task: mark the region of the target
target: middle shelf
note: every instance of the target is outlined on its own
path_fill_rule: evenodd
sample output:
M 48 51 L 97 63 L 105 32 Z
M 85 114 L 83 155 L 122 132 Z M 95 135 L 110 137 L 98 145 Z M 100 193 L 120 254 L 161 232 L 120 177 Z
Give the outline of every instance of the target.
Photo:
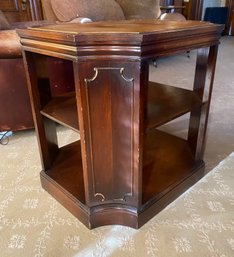
M 59 96 L 55 97 L 53 97 L 45 107 L 41 110 L 41 114 L 51 119 L 60 124 L 70 128 L 76 131 L 79 131 L 78 112 L 77 114 L 76 97 L 75 92 L 68 92 L 70 93 L 63 94 Z
M 162 125 L 190 111 L 199 106 L 201 106 L 201 101 L 198 97 L 193 91 L 181 88 L 175 87 L 153 82 L 148 82 L 148 100 L 147 104 L 146 125 L 145 123 L 146 130 L 152 129 Z
M 193 91 L 176 87 L 161 84 L 154 82 L 148 82 L 148 92 L 146 112 L 146 116 L 145 127 L 146 131 L 153 129 L 170 121 L 202 105 L 201 101 L 198 97 Z M 79 131 L 79 126 L 76 102 L 76 97 L 75 92 L 71 92 L 55 97 L 54 96 L 45 107 L 41 110 L 41 114 L 51 119 L 76 131 Z

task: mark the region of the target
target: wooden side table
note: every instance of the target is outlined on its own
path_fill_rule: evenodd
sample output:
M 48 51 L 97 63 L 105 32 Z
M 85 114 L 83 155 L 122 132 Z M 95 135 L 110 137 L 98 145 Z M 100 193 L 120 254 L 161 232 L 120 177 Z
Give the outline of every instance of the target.
M 21 38 L 30 94 L 42 163 L 41 182 L 43 187 L 89 228 L 112 224 L 123 224 L 137 229 L 203 176 L 204 168 L 203 156 L 207 123 L 218 47 L 222 26 L 194 21 L 181 22 L 150 20 L 146 21 L 122 21 L 110 23 L 102 22 L 83 24 L 70 24 L 27 29 L 18 31 Z M 149 63 L 152 58 L 197 49 L 197 60 L 193 91 L 149 81 Z M 75 91 L 56 97 L 52 97 L 41 93 L 48 84 L 49 79 L 43 82 L 37 79 L 37 60 L 49 56 L 67 60 L 73 63 Z M 190 113 L 190 117 L 187 141 L 157 129 L 162 125 L 186 113 Z M 56 122 L 80 132 L 81 140 L 63 147 L 57 147 Z

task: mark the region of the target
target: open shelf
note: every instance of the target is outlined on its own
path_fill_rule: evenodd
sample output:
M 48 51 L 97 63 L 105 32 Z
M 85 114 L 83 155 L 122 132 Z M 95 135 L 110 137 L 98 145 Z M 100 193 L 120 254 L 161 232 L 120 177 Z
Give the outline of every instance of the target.
M 149 82 L 148 87 L 148 96 L 146 124 L 146 130 L 149 130 L 166 123 L 186 113 L 199 106 L 203 103 L 201 101 L 194 92 L 189 90 L 175 87 L 161 84 L 153 82 Z
M 200 100 L 194 92 L 189 90 L 184 89 L 161 84 L 153 82 L 149 82 L 148 86 L 148 97 L 146 125 L 146 129 L 149 130 L 166 123 L 188 112 L 202 104 Z M 41 111 L 43 115 L 55 121 L 76 131 L 79 131 L 78 118 L 76 103 L 75 91 L 70 93 L 67 93 L 60 96 L 54 97 L 49 102 Z
M 63 191 L 65 190 L 66 192 L 74 197 L 78 200 L 83 204 L 85 204 L 85 193 L 84 186 L 83 171 L 82 164 L 81 149 L 80 140 L 60 148 L 58 155 L 56 159 L 53 164 L 53 167 L 49 170 L 42 172 L 42 176 L 47 176 L 55 182 L 61 187 Z
M 76 99 L 75 92 L 71 92 L 55 97 L 53 97 L 45 107 L 41 110 L 41 114 L 60 124 L 68 127 L 76 131 L 79 131 L 77 107 L 76 106 Z
M 142 183 L 142 198 L 143 204 L 149 201 L 153 200 L 157 200 L 186 178 L 192 175 L 194 171 L 198 168 L 198 166 L 204 164 L 200 162 L 196 163 L 186 140 L 177 137 L 158 130 L 154 130 L 147 134 L 146 135 L 144 146 L 143 160 Z

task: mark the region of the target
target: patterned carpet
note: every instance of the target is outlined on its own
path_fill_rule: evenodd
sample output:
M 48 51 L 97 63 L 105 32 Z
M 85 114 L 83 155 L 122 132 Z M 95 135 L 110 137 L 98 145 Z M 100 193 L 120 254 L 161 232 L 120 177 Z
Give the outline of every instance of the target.
M 111 226 L 101 227 L 90 231 L 86 228 L 66 210 L 54 200 L 41 188 L 39 179 L 40 161 L 34 131 L 26 131 L 12 135 L 9 145 L 4 146 L 0 145 L 0 257 L 7 257 L 61 257 L 73 256 L 78 257 L 133 256 L 146 257 L 171 257 L 175 256 L 228 257 L 234 256 L 234 153 L 228 157 L 198 183 L 140 229 L 136 230 L 121 226 Z M 59 131 L 60 144 L 74 140 L 75 134 L 64 129 Z

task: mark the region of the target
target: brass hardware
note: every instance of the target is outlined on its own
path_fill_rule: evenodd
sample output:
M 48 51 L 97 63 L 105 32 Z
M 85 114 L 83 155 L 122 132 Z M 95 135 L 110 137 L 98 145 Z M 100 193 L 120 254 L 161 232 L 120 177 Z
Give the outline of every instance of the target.
M 27 0 L 22 0 L 21 4 L 22 10 L 23 11 L 27 10 Z

